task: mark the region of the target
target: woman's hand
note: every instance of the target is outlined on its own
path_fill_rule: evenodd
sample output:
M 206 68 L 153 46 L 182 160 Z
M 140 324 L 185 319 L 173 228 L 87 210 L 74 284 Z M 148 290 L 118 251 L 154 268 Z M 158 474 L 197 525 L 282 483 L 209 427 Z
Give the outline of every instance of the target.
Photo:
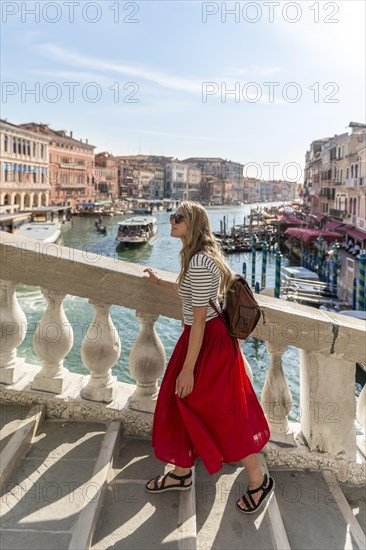
M 146 268 L 143 272 L 145 273 L 146 271 L 148 274 L 148 279 L 147 279 L 150 283 L 157 284 L 160 280 L 160 279 L 157 275 L 157 274 L 154 270 L 150 268 Z
M 183 398 L 190 394 L 192 392 L 194 385 L 194 375 L 193 370 L 189 369 L 185 369 L 183 368 L 176 380 L 176 385 L 175 392 L 178 397 Z

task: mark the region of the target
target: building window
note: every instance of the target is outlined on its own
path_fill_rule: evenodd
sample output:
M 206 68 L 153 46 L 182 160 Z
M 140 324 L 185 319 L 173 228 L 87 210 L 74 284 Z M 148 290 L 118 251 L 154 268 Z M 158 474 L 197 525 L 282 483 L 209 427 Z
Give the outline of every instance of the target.
M 355 166 L 351 165 L 351 178 L 355 177 L 354 176 L 354 167 Z
M 355 178 L 359 177 L 358 176 L 358 164 L 356 164 L 355 167 Z
M 36 155 L 36 144 L 37 143 L 33 142 L 33 157 L 37 156 Z
M 37 169 L 35 166 L 33 169 L 33 183 L 37 183 Z
M 26 143 L 24 140 L 22 144 L 23 146 L 23 155 L 26 155 Z
M 41 145 L 41 153 L 40 153 L 42 160 L 44 157 L 44 145 Z
M 4 135 L 4 152 L 7 152 L 8 150 L 8 136 L 6 135 Z
M 21 154 L 22 150 L 22 146 L 21 141 L 19 138 L 18 145 L 18 153 Z
M 17 142 L 15 138 L 13 138 L 13 153 L 16 153 L 17 151 Z
M 9 169 L 7 173 L 6 171 L 7 178 L 6 176 L 6 181 L 9 182 L 13 182 L 14 180 L 14 171 L 11 164 L 10 166 L 9 164 Z
M 30 156 L 31 154 L 31 150 L 30 143 L 28 140 L 27 145 L 27 155 Z

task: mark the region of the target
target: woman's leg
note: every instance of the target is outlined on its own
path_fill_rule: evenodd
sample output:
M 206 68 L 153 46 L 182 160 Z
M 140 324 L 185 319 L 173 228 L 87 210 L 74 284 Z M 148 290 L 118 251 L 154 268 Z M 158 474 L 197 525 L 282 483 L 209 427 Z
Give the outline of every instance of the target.
M 264 475 L 261 468 L 258 456 L 257 454 L 251 454 L 241 460 L 242 463 L 247 473 L 248 479 L 249 489 L 254 489 L 258 487 L 262 484 Z M 258 493 L 253 494 L 252 497 L 257 504 L 263 492 L 258 490 Z M 247 509 L 247 508 L 241 497 L 238 502 L 239 506 L 243 509 Z M 247 496 L 248 501 L 250 501 Z
M 191 470 L 189 469 L 191 468 L 185 468 L 177 466 L 175 466 L 174 470 L 171 470 L 171 473 L 173 473 L 178 476 L 183 476 L 188 475 Z M 165 482 L 165 486 L 173 485 L 177 485 L 177 480 L 169 476 L 168 475 Z M 151 480 L 147 485 L 148 489 L 153 489 L 154 487 L 154 480 Z M 185 486 L 189 485 L 192 481 L 191 477 L 184 480 L 184 484 Z M 162 486 L 161 485 L 162 478 L 165 476 L 161 475 L 159 480 L 158 481 L 158 487 Z

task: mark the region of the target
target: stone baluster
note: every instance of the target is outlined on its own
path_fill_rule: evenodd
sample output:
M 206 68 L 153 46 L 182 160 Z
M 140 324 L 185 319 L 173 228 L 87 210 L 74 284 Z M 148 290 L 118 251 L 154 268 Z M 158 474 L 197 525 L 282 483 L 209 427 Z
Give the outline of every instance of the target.
M 271 432 L 271 440 L 286 443 L 290 443 L 294 444 L 294 436 L 292 431 L 289 426 L 288 417 L 292 407 L 292 396 L 283 371 L 282 362 L 282 356 L 288 346 L 267 342 L 267 348 L 270 355 L 270 364 L 268 374 L 262 392 L 261 401 Z
M 361 442 L 363 455 L 366 456 L 366 385 L 364 385 L 358 398 L 357 403 L 356 411 L 357 419 L 362 428 L 363 432 L 363 437 Z
M 89 300 L 95 310 L 95 316 L 83 340 L 81 348 L 81 356 L 83 363 L 90 371 L 90 378 L 88 384 L 82 389 L 82 397 L 89 400 L 108 403 L 114 400 L 115 396 L 115 385 L 116 377 L 112 376 L 111 370 L 118 360 L 121 352 L 121 345 L 119 336 L 110 316 L 109 311 L 111 306 L 108 304 L 100 304 Z
M 145 412 L 154 413 L 158 392 L 157 380 L 164 372 L 166 361 L 166 357 L 164 348 L 154 326 L 154 325 L 159 316 L 142 312 L 136 312 L 136 316 L 140 320 L 141 326 L 141 330 L 138 337 L 131 350 L 130 354 L 129 367 L 131 375 L 136 381 L 137 387 L 135 391 L 128 401 L 129 408 Z
M 61 394 L 64 390 L 67 380 L 68 371 L 63 366 L 64 359 L 68 354 L 72 348 L 74 339 L 73 336 L 73 329 L 66 316 L 63 307 L 64 293 L 56 290 L 46 289 L 42 289 L 42 293 L 47 301 L 47 308 L 43 317 L 36 330 L 33 340 L 33 348 L 35 352 L 42 360 L 42 369 L 35 377 L 32 384 L 32 389 Z
M 25 315 L 18 302 L 15 291 L 16 285 L 12 281 L 0 280 L 0 287 L 1 292 L 0 303 L 0 316 L 1 338 L 0 363 L 0 383 L 7 384 L 13 384 L 19 379 L 24 371 L 24 358 L 17 357 L 17 348 L 23 341 L 25 337 L 27 329 L 27 320 Z
M 300 349 L 300 389 L 301 429 L 311 451 L 315 451 L 330 454 L 341 460 L 350 461 L 355 461 L 356 453 L 356 443 L 355 418 L 356 414 L 355 385 L 355 361 L 348 361 L 338 354 L 323 354 L 316 351 Z
M 360 437 L 361 450 L 365 457 L 366 455 L 366 385 L 364 385 L 358 398 L 356 411 L 357 419 L 361 426 L 363 431 L 363 435 L 362 440 Z

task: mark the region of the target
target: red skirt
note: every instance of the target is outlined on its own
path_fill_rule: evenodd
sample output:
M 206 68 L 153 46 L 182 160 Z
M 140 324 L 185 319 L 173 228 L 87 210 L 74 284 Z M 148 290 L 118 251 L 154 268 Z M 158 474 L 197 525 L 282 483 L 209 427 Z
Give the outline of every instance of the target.
M 196 458 L 200 457 L 208 472 L 212 475 L 222 468 L 222 463 L 236 462 L 249 455 L 260 451 L 269 440 L 270 432 L 268 424 L 250 381 L 246 373 L 242 353 L 235 340 L 230 337 L 222 320 L 218 316 L 206 323 L 202 346 L 195 366 L 193 391 L 185 398 L 181 399 L 175 395 L 175 383 L 184 363 L 188 347 L 191 326 L 185 325 L 168 364 L 160 389 L 153 422 L 152 443 L 157 458 L 165 462 L 186 468 L 193 467 Z

